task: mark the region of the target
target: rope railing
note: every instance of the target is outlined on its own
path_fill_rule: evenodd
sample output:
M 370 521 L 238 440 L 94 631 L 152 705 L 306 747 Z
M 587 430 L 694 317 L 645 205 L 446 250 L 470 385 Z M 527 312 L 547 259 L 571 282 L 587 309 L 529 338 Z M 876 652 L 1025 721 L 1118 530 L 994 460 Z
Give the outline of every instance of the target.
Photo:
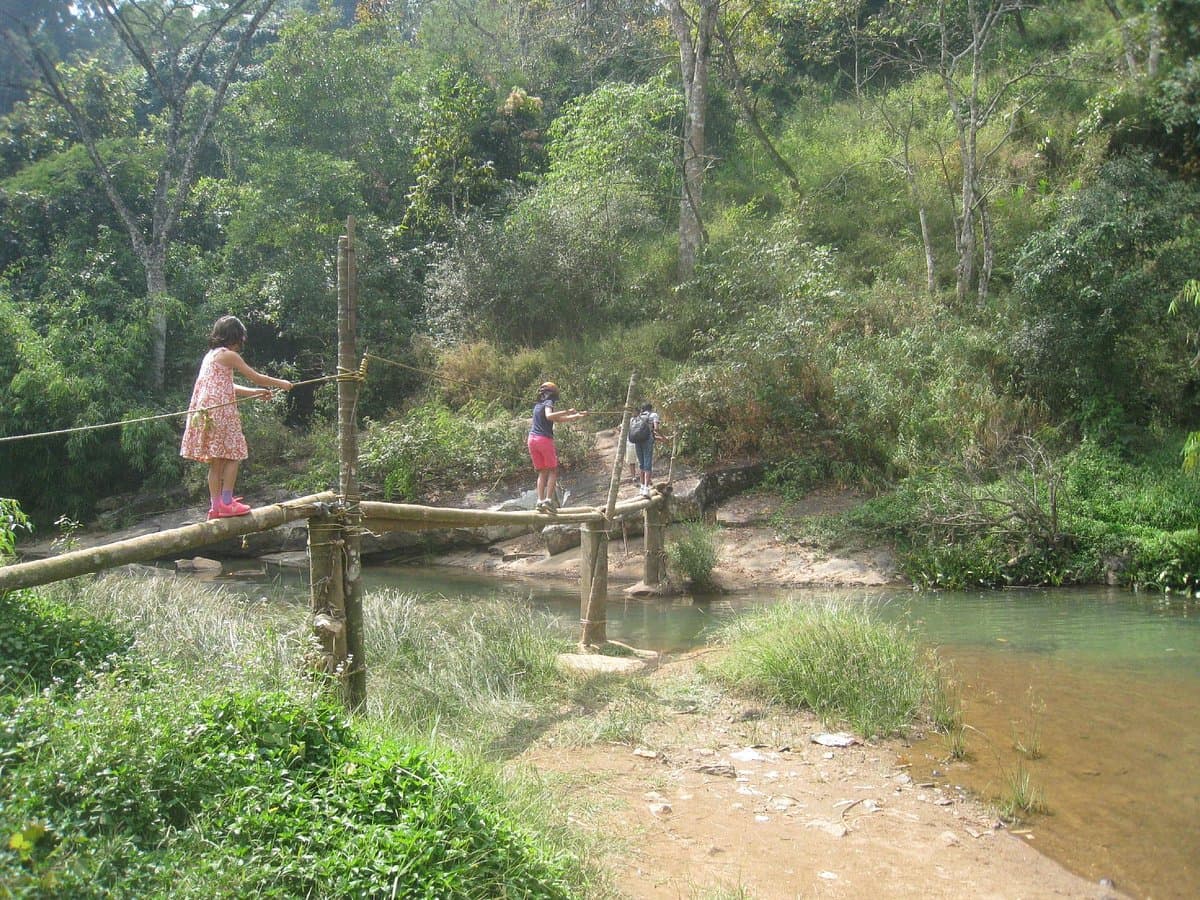
M 0 443 L 3 443 L 99 430 L 207 412 L 256 398 L 249 396 L 242 396 L 232 400 L 196 409 L 189 409 L 111 422 L 94 424 L 26 434 L 0 436 Z M 365 357 L 359 370 L 340 371 L 336 374 L 317 377 L 292 383 L 292 388 L 332 381 L 365 380 L 367 363 Z

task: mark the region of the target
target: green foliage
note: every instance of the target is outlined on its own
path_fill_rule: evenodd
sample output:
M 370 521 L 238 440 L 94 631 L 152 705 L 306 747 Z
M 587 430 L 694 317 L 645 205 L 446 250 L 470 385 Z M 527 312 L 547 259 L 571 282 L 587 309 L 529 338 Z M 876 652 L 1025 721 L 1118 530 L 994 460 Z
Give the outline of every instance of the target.
M 1065 202 L 1052 227 L 1033 238 L 1025 248 L 1015 295 L 1021 322 L 1010 334 L 1010 351 L 1017 376 L 1025 389 L 1057 413 L 1074 417 L 1087 426 L 1112 415 L 1144 423 L 1155 408 L 1178 408 L 1187 385 L 1183 324 L 1163 319 L 1168 300 L 1200 264 L 1195 215 L 1200 201 L 1194 189 L 1166 178 L 1145 160 L 1117 159 L 1105 165 L 1096 182 Z
M 32 525 L 17 501 L 11 498 L 0 498 L 0 565 L 13 555 L 18 531 L 32 531 Z
M 948 469 L 907 477 L 892 490 L 826 522 L 830 541 L 890 540 L 896 548 L 901 571 L 915 583 L 946 588 L 969 589 L 1038 584 L 1084 584 L 1116 579 L 1127 585 L 1188 590 L 1200 582 L 1200 536 L 1195 509 L 1200 508 L 1200 481 L 1179 469 L 1168 450 L 1130 460 L 1093 442 L 1086 442 L 1055 459 L 1043 462 L 1039 468 L 1017 468 L 986 482 Z
M 736 688 L 793 707 L 808 707 L 829 724 L 848 722 L 858 733 L 868 737 L 902 733 L 914 719 L 929 711 L 942 694 L 936 664 L 924 655 L 912 637 L 897 626 L 877 622 L 863 609 L 832 605 L 816 606 L 789 601 L 756 614 L 742 616 L 720 635 L 729 652 L 713 669 L 714 676 Z
M 560 863 L 501 817 L 453 771 L 453 763 L 416 747 L 361 742 L 338 707 L 271 694 L 226 691 L 203 697 L 175 683 L 151 688 L 114 682 L 59 709 L 46 700 L 31 701 L 4 719 L 21 721 L 19 737 L 7 728 L 1 829 L 8 838 L 0 860 L 5 883 L 18 890 L 45 889 L 74 896 L 121 894 L 190 896 L 303 895 L 346 897 L 397 895 L 420 897 L 506 895 L 570 896 Z
M 717 528 L 700 521 L 691 521 L 677 527 L 676 532 L 666 544 L 665 549 L 669 568 L 674 576 L 697 590 L 714 587 L 712 571 L 718 560 Z
M 473 405 L 456 412 L 435 401 L 410 409 L 401 420 L 388 424 L 375 424 L 363 433 L 360 454 L 362 478 L 378 483 L 387 499 L 408 500 L 431 496 L 467 483 L 492 482 L 516 471 L 525 464 L 524 438 L 527 428 L 524 422 L 515 420 L 504 411 L 493 406 Z
M 114 660 L 127 654 L 133 642 L 132 636 L 127 630 L 99 622 L 74 610 L 66 603 L 48 600 L 30 592 L 0 592 L 0 615 L 7 624 L 0 634 L 0 694 L 30 694 L 53 688 L 78 689 L 80 682 L 92 673 L 104 669 Z M 0 522 L 0 533 L 5 529 Z
M 482 337 L 508 344 L 535 345 L 556 337 L 570 337 L 634 318 L 638 311 L 630 291 L 637 276 L 626 261 L 636 246 L 635 239 L 662 228 L 664 191 L 673 172 L 669 123 L 679 99 L 661 82 L 641 86 L 606 84 L 569 107 L 551 128 L 550 165 L 545 181 L 521 200 L 503 223 L 477 219 L 465 220 L 434 266 L 425 315 L 435 336 L 444 343 Z

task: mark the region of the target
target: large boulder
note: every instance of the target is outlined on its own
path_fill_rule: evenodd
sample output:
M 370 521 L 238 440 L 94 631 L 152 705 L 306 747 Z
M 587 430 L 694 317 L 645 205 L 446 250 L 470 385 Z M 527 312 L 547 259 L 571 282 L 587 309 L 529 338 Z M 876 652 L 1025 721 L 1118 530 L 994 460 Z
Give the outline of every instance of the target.
M 703 519 L 721 502 L 760 483 L 766 468 L 760 463 L 745 463 L 711 470 L 677 479 L 672 486 L 671 514 L 674 521 L 681 521 Z

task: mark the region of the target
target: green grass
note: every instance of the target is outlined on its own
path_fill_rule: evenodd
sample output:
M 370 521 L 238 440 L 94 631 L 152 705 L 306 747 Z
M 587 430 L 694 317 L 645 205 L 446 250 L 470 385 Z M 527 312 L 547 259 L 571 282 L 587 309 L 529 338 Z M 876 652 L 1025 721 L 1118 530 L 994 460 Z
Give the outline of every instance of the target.
M 717 527 L 699 521 L 685 523 L 673 532 L 671 539 L 667 541 L 665 549 L 669 570 L 675 578 L 696 589 L 712 588 L 713 584 L 712 570 L 718 562 Z
M 1047 812 L 1041 789 L 1034 784 L 1029 772 L 1022 763 L 1018 762 L 1012 769 L 1006 772 L 1004 790 L 999 800 L 999 813 L 1004 820 L 1011 824 L 1021 823 L 1027 817 Z
M 309 641 L 303 613 L 280 604 L 242 602 L 220 590 L 169 577 L 141 585 L 117 575 L 47 591 L 0 596 L 9 620 L 23 623 L 20 640 L 0 644 L 5 671 L 27 668 L 49 646 L 58 662 L 5 681 L 0 708 L 0 877 L 8 896 L 339 897 L 566 897 L 601 894 L 598 877 L 585 863 L 583 844 L 536 780 L 502 772 L 470 747 L 466 734 L 489 716 L 511 725 L 540 712 L 558 636 L 527 609 L 448 604 L 436 613 L 402 597 L 370 595 L 367 605 L 378 640 L 372 647 L 374 709 L 354 722 L 298 664 Z M 441 691 L 481 694 L 468 702 L 430 701 Z M 465 752 L 452 750 L 442 733 L 454 733 Z M 411 738 L 421 724 L 429 739 Z M 56 672 L 69 664 L 69 681 Z
M 790 601 L 741 618 L 726 628 L 721 637 L 730 652 L 711 670 L 717 678 L 736 689 L 792 707 L 812 709 L 827 724 L 847 723 L 863 736 L 901 734 L 913 719 L 928 713 L 935 702 L 946 703 L 935 665 L 902 628 L 874 621 L 865 610 L 843 605 L 809 605 Z

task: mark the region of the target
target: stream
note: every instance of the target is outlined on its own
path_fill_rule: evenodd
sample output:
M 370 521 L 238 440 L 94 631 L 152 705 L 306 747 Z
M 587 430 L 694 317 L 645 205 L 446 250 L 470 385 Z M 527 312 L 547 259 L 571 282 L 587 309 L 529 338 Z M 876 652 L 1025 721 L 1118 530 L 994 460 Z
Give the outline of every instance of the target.
M 1014 829 L 1044 853 L 1093 882 L 1106 878 L 1132 897 L 1200 897 L 1200 607 L 1200 600 L 1175 595 L 1137 594 L 1106 588 L 973 593 L 912 591 L 904 589 L 760 589 L 723 595 L 644 600 L 609 594 L 608 638 L 667 653 L 699 648 L 725 622 L 747 610 L 790 598 L 806 602 L 833 600 L 869 604 L 880 618 L 909 626 L 921 642 L 935 649 L 959 690 L 966 726 L 967 761 L 950 761 L 945 737 L 934 734 L 912 742 L 906 760 L 915 779 L 963 786 L 988 802 L 1005 795 L 1014 778 L 1025 774 L 1047 810 Z M 470 575 L 457 570 L 405 566 L 367 568 L 363 589 L 391 588 L 429 598 L 514 596 L 552 613 L 572 637 L 578 632 L 579 596 L 574 585 Z M 306 573 L 276 569 L 263 575 L 222 577 L 229 588 L 257 595 L 276 592 L 298 603 L 307 600 Z

